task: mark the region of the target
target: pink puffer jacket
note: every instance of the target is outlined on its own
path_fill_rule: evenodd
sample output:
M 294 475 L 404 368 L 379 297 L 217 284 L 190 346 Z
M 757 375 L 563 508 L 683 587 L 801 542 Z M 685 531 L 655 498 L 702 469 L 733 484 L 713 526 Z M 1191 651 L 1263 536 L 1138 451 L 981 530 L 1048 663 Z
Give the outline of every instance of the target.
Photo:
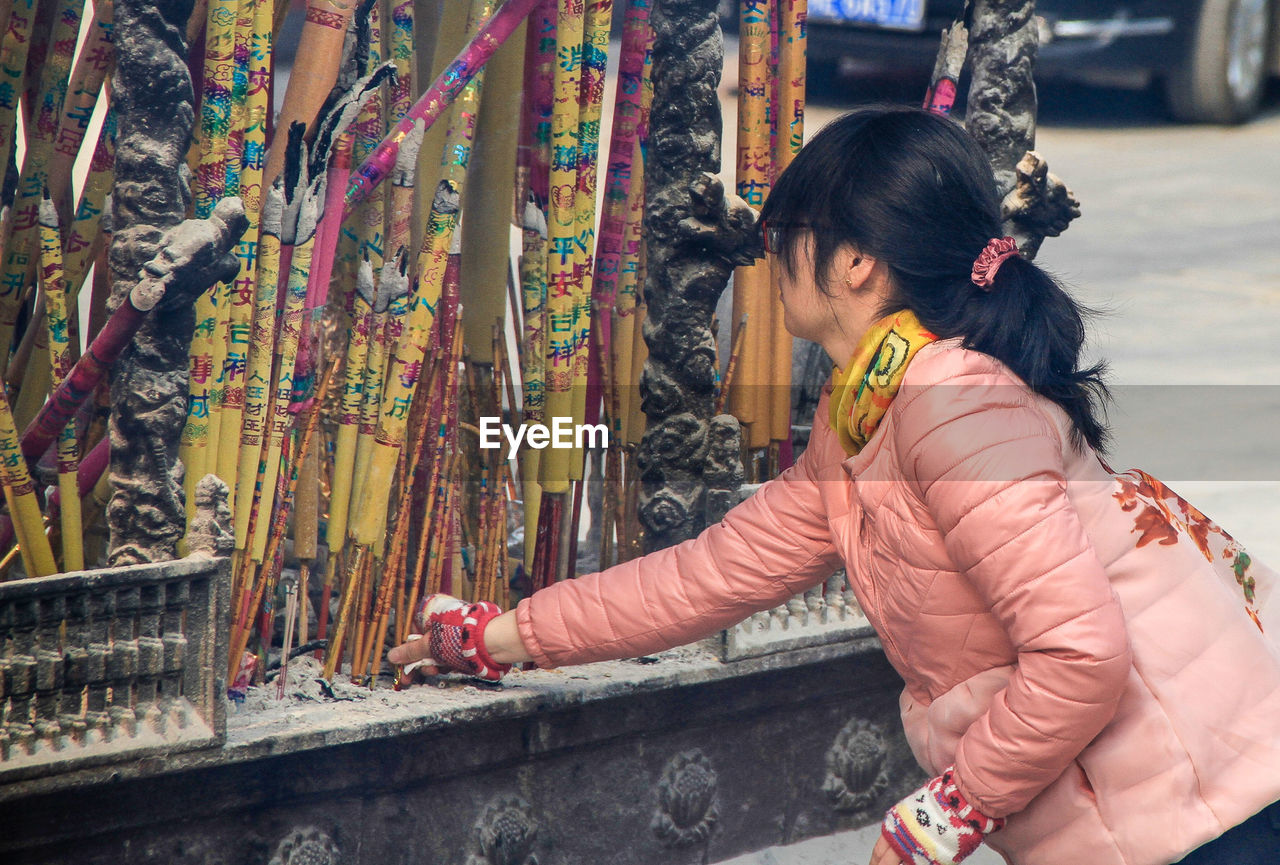
M 796 464 L 694 540 L 577 580 L 562 582 L 519 603 L 517 620 L 524 643 L 541 667 L 640 655 L 699 639 L 813 586 L 844 563 L 859 601 L 906 685 L 900 706 L 907 737 L 920 764 L 934 775 L 954 762 L 961 791 L 986 814 L 1009 818 L 987 841 L 1016 865 L 1166 865 L 1280 798 L 1280 652 L 1246 613 L 1243 593 L 1211 565 L 1196 533 L 1174 533 L 1145 487 L 1107 471 L 1092 452 L 1071 447 L 1065 414 L 1027 388 L 1000 362 L 947 340 L 920 349 L 882 426 L 860 454 L 847 460 L 827 422 L 827 399 L 818 405 L 811 444 Z

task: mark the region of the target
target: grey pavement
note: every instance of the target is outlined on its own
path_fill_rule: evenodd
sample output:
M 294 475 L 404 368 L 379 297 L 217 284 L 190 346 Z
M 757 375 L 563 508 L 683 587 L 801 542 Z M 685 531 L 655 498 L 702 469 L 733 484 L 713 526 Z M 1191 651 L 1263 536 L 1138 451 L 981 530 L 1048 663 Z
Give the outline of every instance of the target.
M 873 826 L 816 838 L 790 845 L 772 847 L 724 861 L 716 865 L 868 865 L 871 851 L 879 834 L 878 827 Z M 1001 865 L 1003 858 L 988 848 L 982 847 L 964 861 L 973 865 Z

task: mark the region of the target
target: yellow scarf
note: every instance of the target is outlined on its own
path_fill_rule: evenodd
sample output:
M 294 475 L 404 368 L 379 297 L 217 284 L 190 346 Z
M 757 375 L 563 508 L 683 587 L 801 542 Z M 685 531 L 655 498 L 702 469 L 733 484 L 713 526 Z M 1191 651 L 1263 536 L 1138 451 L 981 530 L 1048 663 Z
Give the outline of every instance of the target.
M 834 387 L 829 404 L 831 426 L 837 433 L 840 442 L 847 455 L 855 455 L 866 445 L 886 413 L 899 388 L 909 363 L 919 349 L 938 338 L 922 325 L 914 313 L 908 309 L 884 317 L 873 324 L 863 336 L 844 370 L 836 368 L 833 374 Z

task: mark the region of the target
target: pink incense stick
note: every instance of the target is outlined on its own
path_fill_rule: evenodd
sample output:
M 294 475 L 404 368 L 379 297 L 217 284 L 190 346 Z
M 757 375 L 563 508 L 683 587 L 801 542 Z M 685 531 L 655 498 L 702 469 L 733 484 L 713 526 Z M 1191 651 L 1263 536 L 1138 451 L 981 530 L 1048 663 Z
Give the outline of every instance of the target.
M 38 460 L 57 438 L 83 402 L 92 395 L 115 361 L 130 343 L 145 319 L 150 308 L 140 309 L 130 297 L 113 313 L 68 375 L 24 431 L 21 442 L 23 454 L 30 460 Z
M 642 80 L 645 58 L 652 40 L 649 18 L 651 0 L 630 0 L 626 9 L 604 195 L 604 209 L 601 219 L 593 286 L 593 308 L 596 313 L 592 326 L 600 329 L 600 344 L 606 352 L 612 343 L 610 311 L 615 303 L 632 179 L 633 154 L 642 110 Z M 599 421 L 603 358 L 598 353 L 589 370 L 586 423 L 593 424 Z
M 346 193 L 345 215 L 351 213 L 393 170 L 400 145 L 412 130 L 416 120 L 422 119 L 426 129 L 431 126 L 526 17 L 539 0 L 508 0 L 488 21 L 393 128 L 351 177 Z
M 317 325 L 328 301 L 328 295 L 341 229 L 343 198 L 351 168 L 352 154 L 352 139 L 350 134 L 344 133 L 337 137 L 327 173 L 324 212 L 318 225 L 313 251 L 312 266 L 308 279 L 307 293 L 296 362 L 294 380 L 309 390 L 317 367 Z M 297 415 L 309 405 L 310 399 L 298 400 L 299 392 L 295 388 L 295 401 L 291 402 L 289 411 Z

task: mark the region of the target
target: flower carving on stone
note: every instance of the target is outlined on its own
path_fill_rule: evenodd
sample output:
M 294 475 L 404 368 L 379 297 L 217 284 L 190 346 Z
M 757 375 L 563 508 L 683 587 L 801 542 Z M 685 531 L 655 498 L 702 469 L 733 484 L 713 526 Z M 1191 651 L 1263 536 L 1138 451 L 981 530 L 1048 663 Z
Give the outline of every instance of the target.
M 475 849 L 466 860 L 466 865 L 538 865 L 534 850 L 538 832 L 538 826 L 529 803 L 517 796 L 508 796 L 493 801 L 485 809 L 475 826 Z
M 269 865 L 336 865 L 340 860 L 340 850 L 329 834 L 313 826 L 296 829 L 279 843 Z
M 658 784 L 658 809 L 651 823 L 651 828 L 664 845 L 678 847 L 690 846 L 708 840 L 718 821 L 717 792 L 717 775 L 707 757 L 698 749 L 678 754 L 669 761 Z
M 853 719 L 842 728 L 826 755 L 826 776 L 822 788 L 838 811 L 859 811 L 871 807 L 889 788 L 889 780 L 886 762 L 888 747 L 882 727 L 864 719 Z

